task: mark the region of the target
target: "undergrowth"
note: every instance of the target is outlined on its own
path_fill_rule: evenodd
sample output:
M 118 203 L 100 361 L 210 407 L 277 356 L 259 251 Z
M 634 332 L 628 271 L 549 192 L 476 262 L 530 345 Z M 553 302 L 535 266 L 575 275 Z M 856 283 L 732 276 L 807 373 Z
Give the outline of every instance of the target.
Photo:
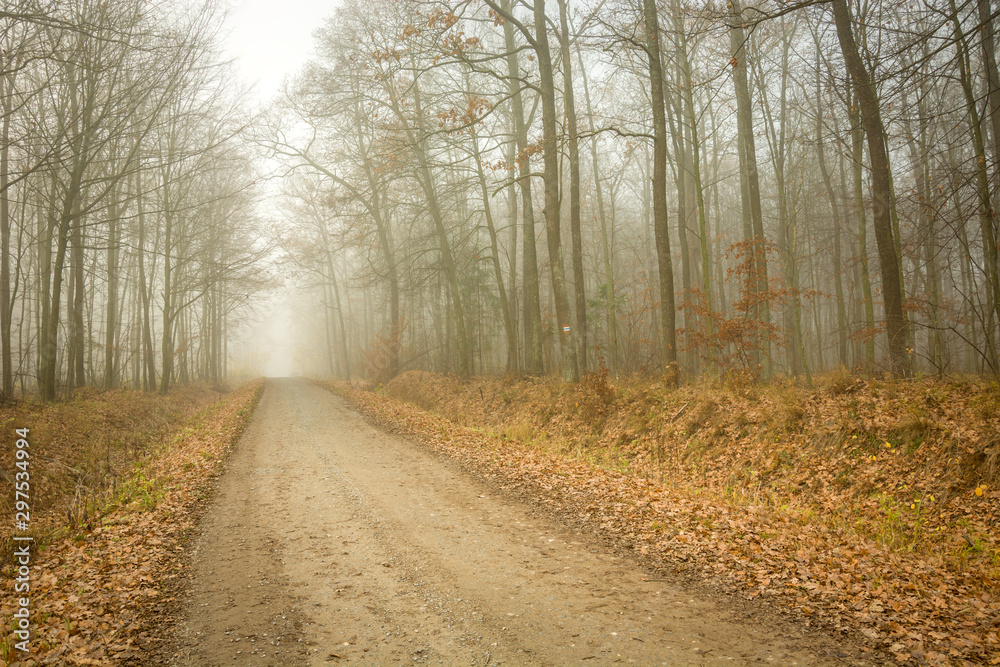
M 567 454 L 616 471 L 641 476 L 672 487 L 692 490 L 741 505 L 753 505 L 794 521 L 821 523 L 832 529 L 857 532 L 891 550 L 937 556 L 955 568 L 982 567 L 1000 582 L 1000 394 L 997 384 L 966 377 L 906 381 L 858 378 L 842 372 L 818 377 L 812 390 L 787 379 L 762 384 L 737 375 L 720 381 L 701 381 L 675 388 L 654 380 L 635 378 L 613 384 L 603 368 L 572 386 L 553 379 L 476 378 L 469 380 L 418 371 L 405 372 L 381 387 L 391 396 L 432 411 L 462 425 L 488 429 L 507 440 L 552 454 Z
M 26 419 L 34 437 L 32 467 L 36 458 L 62 456 L 69 466 L 82 468 L 89 461 L 87 440 L 56 441 L 49 439 L 59 425 L 68 438 L 102 435 L 106 438 L 132 438 L 140 447 L 109 458 L 116 482 L 92 488 L 85 508 L 78 495 L 60 497 L 48 507 L 48 533 L 35 540 L 32 558 L 30 656 L 16 650 L 13 617 L 16 601 L 12 595 L 0 599 L 0 664 L 90 665 L 101 664 L 164 664 L 163 645 L 175 618 L 177 578 L 183 574 L 189 538 L 196 530 L 200 507 L 229 452 L 249 422 L 263 389 L 263 381 L 254 381 L 224 395 L 203 387 L 181 388 L 166 398 L 132 392 L 113 392 L 48 406 L 17 406 L 35 413 L 8 415 L 8 419 Z M 63 507 L 90 517 L 83 523 L 67 523 Z
M 155 504 L 158 491 L 153 483 L 143 477 L 141 465 L 154 446 L 177 435 L 177 429 L 183 424 L 188 426 L 198 413 L 220 398 L 220 391 L 203 384 L 178 387 L 167 396 L 123 389 L 103 393 L 90 388 L 80 389 L 67 401 L 56 403 L 18 402 L 0 407 L 0 423 L 4 432 L 13 433 L 14 428 L 29 428 L 31 484 L 31 535 L 43 539 L 58 531 L 91 525 L 102 513 L 138 498 L 147 505 Z M 0 515 L 13 516 L 14 447 L 0 448 Z M 0 527 L 0 545 L 10 540 L 12 526 L 5 524 Z M 12 550 L 3 548 L 3 559 L 8 559 Z

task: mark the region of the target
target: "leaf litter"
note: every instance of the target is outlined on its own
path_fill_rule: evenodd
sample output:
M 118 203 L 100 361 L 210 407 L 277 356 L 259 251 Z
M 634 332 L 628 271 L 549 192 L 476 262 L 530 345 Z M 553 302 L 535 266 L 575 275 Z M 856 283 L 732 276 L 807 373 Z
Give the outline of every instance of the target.
M 199 506 L 203 506 L 211 483 L 220 472 L 223 460 L 251 418 L 264 384 L 260 380 L 244 385 L 203 411 L 190 425 L 141 462 L 119 489 L 118 503 L 110 505 L 89 527 L 54 537 L 31 555 L 31 654 L 27 657 L 14 649 L 12 629 L 9 624 L 14 608 L 13 580 L 5 576 L 0 611 L 0 666 L 147 664 L 152 654 L 166 638 L 164 629 L 174 618 L 174 592 L 187 571 L 185 543 L 196 527 Z
M 1000 395 L 995 384 L 966 380 L 882 381 L 833 376 L 822 388 L 705 384 L 672 389 L 651 380 L 631 380 L 616 386 L 594 373 L 575 386 L 553 380 L 488 378 L 465 380 L 412 370 L 381 387 L 324 382 L 382 425 L 418 438 L 489 475 L 506 488 L 534 491 L 548 505 L 591 522 L 615 540 L 672 570 L 693 572 L 745 598 L 762 600 L 810 625 L 859 637 L 897 663 L 939 665 L 1000 664 L 1000 580 L 998 458 L 1000 451 Z

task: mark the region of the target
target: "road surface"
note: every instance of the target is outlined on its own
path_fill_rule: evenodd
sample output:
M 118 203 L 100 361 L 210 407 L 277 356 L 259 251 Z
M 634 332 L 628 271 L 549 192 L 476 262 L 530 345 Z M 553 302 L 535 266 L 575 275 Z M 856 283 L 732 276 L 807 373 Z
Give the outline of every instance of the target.
M 662 580 L 573 527 L 566 527 L 528 503 L 507 498 L 448 459 L 424 446 L 378 430 L 353 411 L 343 399 L 303 379 L 271 379 L 253 419 L 233 453 L 197 539 L 174 665 L 600 665 L 616 663 L 683 665 L 800 665 L 845 664 L 810 652 L 811 644 L 729 613 L 726 601 L 694 596 L 678 583 Z

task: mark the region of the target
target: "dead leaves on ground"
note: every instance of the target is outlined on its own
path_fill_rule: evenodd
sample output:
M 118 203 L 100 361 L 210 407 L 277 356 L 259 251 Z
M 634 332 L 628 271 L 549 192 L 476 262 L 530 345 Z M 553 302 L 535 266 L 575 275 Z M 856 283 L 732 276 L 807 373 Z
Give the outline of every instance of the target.
M 204 383 L 179 387 L 165 397 L 155 393 L 124 389 L 101 392 L 89 387 L 77 389 L 67 401 L 47 404 L 30 401 L 20 401 L 0 407 L 0 423 L 7 428 L 29 428 L 31 447 L 31 521 L 33 535 L 42 536 L 69 523 L 71 527 L 86 524 L 136 462 L 149 454 L 149 449 L 217 400 L 221 394 Z M 8 474 L 15 470 L 14 447 L 0 447 L 0 516 L 13 517 L 14 479 Z M 5 521 L 0 526 L 1 562 L 5 562 L 14 523 Z
M 504 487 L 535 491 L 551 507 L 584 518 L 639 552 L 718 581 L 731 589 L 839 633 L 857 633 L 904 664 L 1000 664 L 1000 551 L 996 551 L 998 499 L 995 483 L 983 481 L 984 460 L 970 473 L 969 461 L 946 470 L 937 466 L 960 445 L 978 453 L 999 430 L 982 432 L 1000 416 L 989 408 L 995 398 L 987 391 L 971 390 L 967 395 L 932 382 L 907 388 L 866 386 L 790 398 L 779 394 L 750 399 L 723 392 L 709 410 L 704 396 L 681 393 L 648 400 L 649 387 L 620 389 L 600 431 L 587 433 L 573 388 L 540 382 L 487 379 L 468 381 L 421 373 L 390 382 L 388 391 L 460 420 L 463 425 L 390 397 L 341 384 L 336 387 L 367 414 L 390 427 L 418 437 L 495 478 Z M 633 456 L 626 474 L 581 460 L 588 457 L 607 466 L 609 442 L 620 442 L 611 465 L 637 440 L 647 453 L 659 446 L 659 471 L 661 480 Z M 900 410 L 915 401 L 941 408 L 923 414 L 925 440 L 915 448 L 900 437 Z M 973 547 L 963 546 L 964 561 L 941 552 L 959 538 L 940 534 L 938 527 L 962 524 Z M 918 544 L 890 537 L 912 536 L 914 514 L 925 513 L 918 527 L 928 533 Z M 733 487 L 756 481 L 759 494 L 733 493 Z M 692 436 L 725 441 L 723 452 Z M 865 484 L 883 484 L 883 490 L 864 496 Z M 844 469 L 859 478 L 843 485 Z M 747 479 L 734 479 L 733 471 L 742 468 Z M 855 438 L 845 428 L 845 407 Z M 881 540 L 878 531 L 895 531 Z
M 129 480 L 128 500 L 106 515 L 93 529 L 56 538 L 32 556 L 31 583 L 32 654 L 28 659 L 13 649 L 10 621 L 15 598 L 11 581 L 6 581 L 0 607 L 3 626 L 0 630 L 0 665 L 96 665 L 141 663 L 163 637 L 163 624 L 170 611 L 172 584 L 183 575 L 184 558 L 183 543 L 196 527 L 196 510 L 228 451 L 250 419 L 264 384 L 259 381 L 245 385 L 206 410 L 192 426 L 181 431 L 161 453 L 144 464 Z

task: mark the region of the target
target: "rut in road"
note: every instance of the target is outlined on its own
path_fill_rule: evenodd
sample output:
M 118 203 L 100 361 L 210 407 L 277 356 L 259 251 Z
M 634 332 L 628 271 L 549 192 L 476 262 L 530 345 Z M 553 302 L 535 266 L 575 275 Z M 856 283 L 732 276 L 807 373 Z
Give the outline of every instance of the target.
M 511 502 L 449 460 L 421 445 L 385 433 L 368 424 L 339 397 L 303 379 L 272 379 L 224 474 L 198 540 L 174 665 L 410 664 L 485 665 L 640 664 L 697 665 L 761 663 L 776 665 L 844 664 L 826 660 L 795 639 L 736 620 L 723 603 L 694 597 L 678 585 L 652 578 L 634 562 L 601 549 L 594 540 L 543 515 L 526 503 Z

